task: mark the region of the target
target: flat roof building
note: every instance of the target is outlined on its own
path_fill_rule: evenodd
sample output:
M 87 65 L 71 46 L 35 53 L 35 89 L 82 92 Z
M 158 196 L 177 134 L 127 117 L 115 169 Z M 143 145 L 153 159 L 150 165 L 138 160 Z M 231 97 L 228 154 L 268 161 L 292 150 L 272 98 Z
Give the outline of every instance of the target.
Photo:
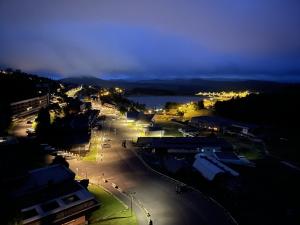
M 48 106 L 50 102 L 49 96 L 48 94 L 43 96 L 27 99 L 21 101 L 15 102 L 14 102 L 10 104 L 13 116 L 17 117 L 20 116 L 24 116 L 32 114 L 39 111 L 42 107 L 46 107 Z
M 166 149 L 170 151 L 177 152 L 174 150 L 180 150 L 188 152 L 189 151 L 200 152 L 201 148 L 209 147 L 221 150 L 231 150 L 232 146 L 228 142 L 221 138 L 213 137 L 139 137 L 137 141 L 137 146 L 145 148 L 154 149 L 158 150 L 161 149 Z
M 160 128 L 162 127 L 156 126 L 149 126 L 148 128 L 147 126 L 146 132 L 145 132 L 147 136 L 156 137 L 163 137 L 165 132 L 164 129 Z
M 221 162 L 228 164 L 238 165 L 245 166 L 252 166 L 252 168 L 255 164 L 246 159 L 246 157 L 238 155 L 234 152 L 228 151 L 219 151 L 214 149 L 208 148 L 203 148 L 201 151 L 202 154 L 205 155 L 212 157 L 216 159 Z
M 22 216 L 22 223 L 26 225 L 47 224 L 57 224 L 82 225 L 86 223 L 85 214 L 98 207 L 99 203 L 92 194 L 75 180 L 75 174 L 67 168 L 61 165 L 54 165 L 52 166 L 46 167 L 30 171 L 20 185 L 15 185 L 11 191 L 11 197 L 21 212 Z
M 197 117 L 193 117 L 190 122 L 190 125 L 195 127 L 202 128 L 214 131 L 219 131 L 223 132 L 226 131 L 234 133 L 238 133 L 242 134 L 249 135 L 253 129 L 257 128 L 257 125 L 252 124 L 244 123 L 221 117 L 215 116 L 199 116 Z

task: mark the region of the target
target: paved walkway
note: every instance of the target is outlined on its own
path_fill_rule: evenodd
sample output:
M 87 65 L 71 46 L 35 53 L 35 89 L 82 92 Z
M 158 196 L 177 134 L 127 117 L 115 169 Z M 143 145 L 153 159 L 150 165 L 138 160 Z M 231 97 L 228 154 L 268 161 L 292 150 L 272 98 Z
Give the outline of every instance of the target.
M 104 148 L 99 151 L 100 156 L 98 162 L 92 162 L 73 160 L 70 161 L 70 167 L 74 172 L 78 171 L 81 176 L 86 176 L 92 181 L 101 183 L 107 188 L 127 203 L 125 204 L 130 204 L 130 200 L 110 185 L 114 183 L 126 193 L 135 193 L 134 196 L 139 202 L 150 214 L 154 225 L 220 225 L 235 224 L 224 210 L 199 192 L 191 190 L 181 194 L 176 194 L 176 184 L 170 180 L 158 175 L 147 168 L 136 156 L 131 150 L 122 147 L 122 140 L 131 138 L 131 130 L 121 125 L 119 120 L 107 122 L 101 135 L 106 135 L 106 138 L 112 139 L 110 148 Z M 144 211 L 139 207 L 135 206 L 135 210 L 137 215 L 138 221 L 141 225 L 147 223 L 147 218 Z M 108 183 L 103 183 L 103 178 L 107 179 Z

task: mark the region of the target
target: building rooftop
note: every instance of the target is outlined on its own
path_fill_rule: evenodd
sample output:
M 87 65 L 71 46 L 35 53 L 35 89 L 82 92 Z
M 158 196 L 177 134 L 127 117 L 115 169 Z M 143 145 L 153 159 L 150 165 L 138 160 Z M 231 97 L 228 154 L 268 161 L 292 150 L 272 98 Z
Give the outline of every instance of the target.
M 29 171 L 28 175 L 26 176 L 26 180 L 22 183 L 20 187 L 15 187 L 16 189 L 14 192 L 14 196 L 17 197 L 25 195 L 34 191 L 40 190 L 48 187 L 51 185 L 53 186 L 65 182 L 74 180 L 75 176 L 75 175 L 72 171 L 65 167 L 61 165 L 52 165 L 54 166 L 45 167 Z
M 86 189 L 82 188 L 75 191 L 67 193 L 67 194 L 59 196 L 56 198 L 49 199 L 48 201 L 42 201 L 34 205 L 24 208 L 20 211 L 22 212 L 23 224 L 29 224 L 34 221 L 41 220 L 46 221 L 50 219 L 42 219 L 57 214 L 57 216 L 51 218 L 51 225 L 57 221 L 63 220 L 74 215 L 75 214 L 80 213 L 84 210 L 89 210 L 94 207 L 98 205 L 98 203 L 95 199 L 92 194 L 90 194 Z M 75 208 L 77 206 L 79 210 L 68 211 L 72 208 Z M 85 206 L 85 202 L 90 202 L 89 204 Z M 62 211 L 66 212 L 68 213 L 61 214 Z
M 221 138 L 213 137 L 139 137 L 137 141 L 137 145 L 141 147 L 155 148 L 178 149 L 194 149 L 206 147 L 218 147 L 226 149 L 230 148 L 231 149 L 232 147 L 228 142 Z
M 99 204 L 92 194 L 75 180 L 75 174 L 67 168 L 61 165 L 54 165 L 29 171 L 25 178 L 20 184 L 13 187 L 11 191 L 11 198 L 22 213 L 23 224 L 30 224 L 39 221 L 40 224 L 46 224 L 63 223 L 63 221 L 68 220 L 74 216 L 82 215 L 86 212 L 98 206 Z
M 205 155 L 200 153 L 196 155 L 196 159 L 193 164 L 193 167 L 198 171 L 207 179 L 210 181 L 214 180 L 215 177 L 219 174 L 228 174 L 232 176 L 239 176 L 239 173 L 233 170 L 224 164 L 217 160 L 212 157 Z
M 192 124 L 194 122 L 203 122 L 217 125 L 222 126 L 233 126 L 233 125 L 250 128 L 256 128 L 257 126 L 257 125 L 246 123 L 240 122 L 233 120 L 217 116 L 196 116 L 198 117 L 193 117 L 191 120 Z
M 74 181 L 75 175 L 72 171 L 65 167 L 61 165 L 55 165 L 51 166 L 29 171 L 19 183 L 14 185 L 11 189 L 11 198 L 16 200 L 16 204 L 21 208 L 25 208 L 39 203 L 48 201 L 50 199 L 54 199 L 60 196 L 82 189 L 82 188 L 75 179 Z

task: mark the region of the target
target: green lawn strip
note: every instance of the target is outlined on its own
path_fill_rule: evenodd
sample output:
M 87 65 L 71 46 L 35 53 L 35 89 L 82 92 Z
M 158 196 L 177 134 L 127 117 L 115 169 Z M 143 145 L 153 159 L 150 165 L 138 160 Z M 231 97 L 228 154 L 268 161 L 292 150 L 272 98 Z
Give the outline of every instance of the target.
M 99 148 L 98 145 L 94 144 L 91 144 L 91 146 L 88 154 L 85 156 L 83 158 L 84 161 L 96 161 L 98 148 Z
M 182 127 L 184 126 L 177 123 L 171 121 L 167 121 L 165 122 L 160 122 L 154 123 L 157 125 L 161 127 L 165 130 L 165 135 L 163 136 L 171 136 L 178 137 L 182 137 L 182 134 L 177 130 Z
M 224 135 L 223 138 L 233 145 L 236 152 L 237 150 L 238 154 L 245 156 L 246 158 L 250 160 L 261 159 L 263 156 L 264 149 L 262 144 L 255 143 L 251 141 L 244 138 L 235 137 L 235 136 Z
M 185 120 L 189 120 L 193 117 L 202 116 L 210 116 L 212 115 L 212 111 L 210 110 L 204 109 L 200 109 L 202 110 L 191 110 L 185 113 L 184 114 L 184 118 Z
M 95 211 L 90 215 L 89 220 L 90 224 L 95 225 L 137 225 L 137 221 L 134 213 L 134 211 L 132 216 L 131 217 L 130 209 L 126 209 L 128 208 L 123 204 L 114 196 L 110 193 L 104 189 L 98 186 L 94 185 L 89 185 L 89 191 L 99 200 L 101 204 L 100 208 Z
M 250 160 L 254 160 L 262 158 L 262 156 L 260 152 L 256 151 L 243 151 L 245 152 L 240 152 L 241 154 L 242 155 L 246 157 L 246 158 Z
M 83 157 L 83 160 L 86 161 L 96 161 L 97 157 L 97 153 L 100 147 L 100 141 L 99 137 L 97 137 L 96 135 L 92 137 L 91 136 L 90 145 L 89 151 L 86 156 Z

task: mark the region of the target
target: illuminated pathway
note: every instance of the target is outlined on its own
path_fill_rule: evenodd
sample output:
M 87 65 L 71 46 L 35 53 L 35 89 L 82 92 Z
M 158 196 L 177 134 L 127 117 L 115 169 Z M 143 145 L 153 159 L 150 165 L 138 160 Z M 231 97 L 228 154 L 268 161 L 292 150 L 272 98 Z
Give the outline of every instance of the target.
M 103 156 L 102 161 L 97 163 L 73 160 L 70 161 L 70 166 L 74 171 L 78 170 L 88 174 L 88 178 L 95 182 L 102 182 L 103 173 L 110 183 L 112 182 L 116 184 L 123 190 L 127 192 L 134 192 L 136 197 L 150 213 L 154 225 L 208 225 L 213 224 L 217 225 L 234 224 L 230 217 L 226 214 L 222 208 L 208 199 L 199 192 L 191 190 L 181 194 L 176 194 L 176 185 L 171 181 L 154 173 L 146 167 L 140 161 L 131 150 L 122 148 L 121 143 L 124 138 L 131 138 L 131 131 L 121 124 L 119 120 L 105 122 L 108 125 L 104 127 L 104 131 L 107 135 L 106 137 L 112 139 L 111 144 L 111 148 L 105 148 L 99 153 Z M 136 211 L 139 224 L 145 224 L 145 216 L 141 214 L 141 210 Z M 124 198 L 110 185 L 110 190 L 122 199 Z M 117 134 L 114 133 L 116 127 Z M 107 130 L 110 126 L 110 132 Z M 106 183 L 105 187 L 109 187 Z

